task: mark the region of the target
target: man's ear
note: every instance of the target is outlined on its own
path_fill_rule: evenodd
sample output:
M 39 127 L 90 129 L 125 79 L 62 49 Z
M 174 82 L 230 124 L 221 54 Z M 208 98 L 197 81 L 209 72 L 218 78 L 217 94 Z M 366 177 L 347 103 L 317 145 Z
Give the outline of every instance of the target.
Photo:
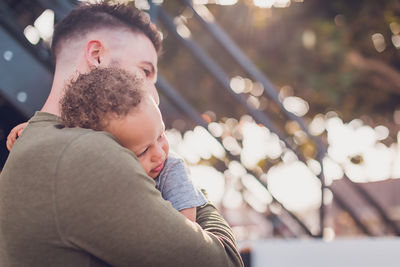
M 91 40 L 86 44 L 85 55 L 86 60 L 90 68 L 94 67 L 98 67 L 101 63 L 102 57 L 104 54 L 104 47 L 100 41 L 96 40 Z

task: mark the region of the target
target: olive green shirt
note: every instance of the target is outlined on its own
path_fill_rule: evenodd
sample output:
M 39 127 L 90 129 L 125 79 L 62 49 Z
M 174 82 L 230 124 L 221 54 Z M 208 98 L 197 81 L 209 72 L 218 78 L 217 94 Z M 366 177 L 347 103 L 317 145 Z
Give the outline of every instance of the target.
M 0 267 L 97 266 L 177 266 L 202 267 L 243 266 L 230 228 L 212 205 L 208 203 L 197 210 L 197 224 L 192 223 L 173 208 L 169 202 L 163 200 L 152 179 L 147 176 L 133 153 L 118 144 L 112 136 L 106 133 L 77 128 L 64 128 L 53 114 L 37 112 L 16 142 L 0 175 Z

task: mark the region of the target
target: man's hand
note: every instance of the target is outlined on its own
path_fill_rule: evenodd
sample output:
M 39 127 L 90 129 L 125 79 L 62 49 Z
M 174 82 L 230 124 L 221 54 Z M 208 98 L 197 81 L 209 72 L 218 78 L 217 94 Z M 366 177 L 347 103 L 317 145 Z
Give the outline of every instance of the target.
M 7 138 L 7 140 L 6 145 L 8 150 L 11 151 L 11 149 L 15 142 L 18 137 L 20 136 L 27 125 L 28 123 L 26 122 L 24 123 L 22 123 L 14 127 L 10 132 Z

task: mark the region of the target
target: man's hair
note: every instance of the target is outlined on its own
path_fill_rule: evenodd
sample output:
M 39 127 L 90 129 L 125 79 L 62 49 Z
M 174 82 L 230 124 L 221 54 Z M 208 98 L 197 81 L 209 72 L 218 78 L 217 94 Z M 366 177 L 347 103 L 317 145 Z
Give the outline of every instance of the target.
M 97 3 L 83 3 L 75 8 L 62 20 L 55 26 L 52 42 L 52 55 L 55 61 L 60 51 L 62 44 L 62 42 L 73 38 L 79 38 L 91 31 L 103 28 L 123 28 L 132 30 L 134 32 L 142 33 L 151 40 L 158 54 L 161 50 L 161 37 L 155 25 L 150 20 L 148 16 L 144 12 L 139 10 L 131 5 L 125 4 L 112 4 L 107 1 L 101 1 Z
M 97 68 L 86 74 L 80 74 L 76 80 L 72 80 L 65 88 L 65 93 L 60 102 L 61 116 L 61 120 L 66 127 L 76 127 L 87 128 L 99 131 L 104 130 L 110 119 L 117 118 L 126 115 L 138 107 L 145 93 L 144 83 L 142 79 L 137 76 L 122 69 L 114 67 Z

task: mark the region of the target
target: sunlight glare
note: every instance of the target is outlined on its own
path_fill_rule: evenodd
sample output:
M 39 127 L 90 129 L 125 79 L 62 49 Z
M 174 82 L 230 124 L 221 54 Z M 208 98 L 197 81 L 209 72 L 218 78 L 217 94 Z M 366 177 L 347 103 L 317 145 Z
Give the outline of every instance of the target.
M 386 48 L 386 43 L 384 37 L 381 33 L 374 33 L 371 37 L 373 44 L 375 48 L 379 53 L 384 51 Z
M 238 76 L 234 76 L 230 81 L 230 86 L 232 91 L 233 91 L 237 94 L 243 93 L 244 91 L 246 86 L 245 81 L 242 77 Z
M 274 166 L 267 172 L 268 180 L 268 184 L 270 191 L 287 209 L 298 212 L 318 208 L 321 202 L 321 186 L 320 182 L 304 163 L 298 161 L 290 163 L 282 163 Z
M 205 21 L 209 22 L 213 22 L 214 21 L 214 17 L 207 7 L 205 5 L 201 4 L 195 4 L 193 7 L 197 14 L 198 13 Z
M 190 176 L 193 182 L 197 187 L 205 189 L 208 195 L 209 200 L 213 203 L 217 205 L 221 203 L 225 188 L 225 180 L 223 174 L 217 171 L 215 168 L 207 166 L 201 165 L 191 166 L 189 167 L 191 175 Z
M 309 125 L 309 130 L 312 135 L 317 136 L 322 134 L 325 130 L 325 122 L 324 115 L 322 114 L 317 114 L 313 119 Z
M 241 126 L 241 130 L 243 137 L 243 147 L 241 155 L 241 159 L 243 164 L 248 167 L 254 167 L 258 162 L 266 157 L 273 159 L 278 158 L 282 153 L 282 149 L 277 135 L 270 132 L 267 128 L 259 126 L 253 122 L 244 122 Z
M 291 96 L 290 97 L 286 97 L 283 101 L 283 105 L 285 109 L 299 117 L 303 116 L 307 113 L 309 109 L 309 105 L 306 101 L 299 97 Z
M 215 0 L 215 3 L 221 5 L 233 5 L 237 3 L 237 0 Z
M 400 48 L 400 35 L 392 35 L 391 39 L 394 46 L 398 49 Z
M 46 41 L 50 40 L 52 37 L 54 29 L 54 11 L 49 9 L 47 9 L 35 20 L 34 25 L 35 27 L 38 31 L 41 38 Z
M 34 26 L 30 25 L 29 25 L 23 30 L 24 35 L 29 42 L 34 45 L 36 45 L 40 40 L 40 36 L 38 31 Z
M 275 0 L 253 0 L 254 5 L 258 7 L 265 8 L 271 8 L 275 2 Z

